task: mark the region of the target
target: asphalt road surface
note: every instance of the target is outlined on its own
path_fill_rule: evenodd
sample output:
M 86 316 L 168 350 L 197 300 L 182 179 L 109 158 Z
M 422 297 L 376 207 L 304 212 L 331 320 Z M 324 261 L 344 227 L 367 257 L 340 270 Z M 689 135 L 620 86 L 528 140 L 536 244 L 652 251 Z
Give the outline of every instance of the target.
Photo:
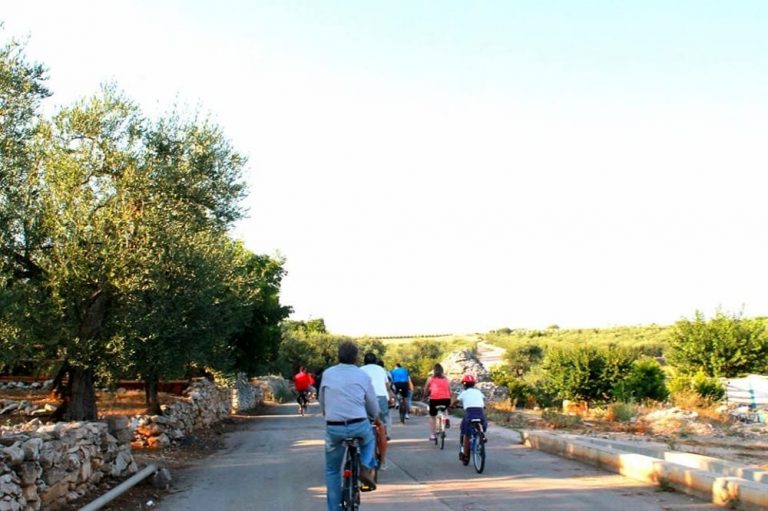
M 472 466 L 463 466 L 458 459 L 458 446 L 456 424 L 450 429 L 445 451 L 441 451 L 429 441 L 426 417 L 411 418 L 405 425 L 394 424 L 389 449 L 389 470 L 380 472 L 378 490 L 362 494 L 362 511 L 454 511 L 637 510 L 713 510 L 719 508 L 682 494 L 657 491 L 655 487 L 614 474 L 603 472 L 590 466 L 524 447 L 513 442 L 511 433 L 492 426 L 488 434 L 488 457 L 484 474 L 477 474 Z M 252 429 L 231 433 L 225 450 L 191 468 L 173 474 L 175 480 L 172 493 L 156 507 L 163 511 L 219 510 L 223 511 L 266 510 L 296 511 L 325 509 L 324 464 L 324 423 L 317 404 L 310 405 L 310 415 L 296 416 L 296 405 L 275 405 L 264 415 L 257 418 Z

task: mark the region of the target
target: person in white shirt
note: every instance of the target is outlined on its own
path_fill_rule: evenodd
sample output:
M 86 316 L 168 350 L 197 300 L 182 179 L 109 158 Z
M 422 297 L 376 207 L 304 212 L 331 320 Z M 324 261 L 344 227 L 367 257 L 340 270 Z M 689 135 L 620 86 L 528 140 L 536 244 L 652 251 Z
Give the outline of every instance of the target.
M 464 412 L 460 430 L 463 441 L 463 452 L 459 454 L 461 461 L 466 465 L 469 461 L 469 442 L 471 423 L 471 419 L 481 419 L 482 423 L 483 431 L 487 431 L 487 420 L 484 414 L 485 398 L 481 391 L 474 388 L 476 381 L 475 377 L 470 374 L 465 374 L 461 380 L 464 390 L 458 395 L 457 400 L 461 402 Z
M 387 469 L 386 459 L 387 441 L 389 438 L 387 427 L 389 416 L 389 403 L 394 401 L 394 395 L 390 389 L 389 376 L 386 370 L 378 364 L 378 360 L 375 354 L 369 352 L 364 355 L 364 365 L 360 368 L 368 374 L 371 379 L 379 404 L 379 416 L 382 425 L 379 429 L 377 438 L 380 455 L 380 464 L 379 469 L 383 470 Z

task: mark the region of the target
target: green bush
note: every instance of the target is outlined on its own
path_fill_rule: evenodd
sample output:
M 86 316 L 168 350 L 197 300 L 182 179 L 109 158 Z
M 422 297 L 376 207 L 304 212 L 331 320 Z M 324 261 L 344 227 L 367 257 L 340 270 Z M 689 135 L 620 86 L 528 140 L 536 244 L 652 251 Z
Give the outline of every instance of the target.
M 276 388 L 273 396 L 273 400 L 279 403 L 287 403 L 293 401 L 296 397 L 292 390 L 288 386 L 281 385 Z
M 547 372 L 547 384 L 552 392 L 562 399 L 591 402 L 608 400 L 611 396 L 613 388 L 621 381 L 625 379 L 631 368 L 633 360 L 631 352 L 625 349 L 606 347 L 595 347 L 586 345 L 567 348 L 555 348 L 549 349 L 541 367 Z
M 700 396 L 705 399 L 712 401 L 719 401 L 725 396 L 725 390 L 719 379 L 706 376 L 702 371 L 696 373 L 692 379 L 692 389 Z
M 615 402 L 617 403 L 612 403 L 608 406 L 607 417 L 619 422 L 627 422 L 637 415 L 638 408 L 636 404 L 624 402 Z
M 527 386 L 528 394 L 526 397 L 526 407 L 533 408 L 537 406 L 541 408 L 549 408 L 558 405 L 561 401 L 553 390 L 546 372 L 538 365 L 525 375 L 522 381 Z
M 515 407 L 521 404 L 527 407 L 535 396 L 532 388 L 522 380 L 511 380 L 507 386 L 511 406 Z
M 615 385 L 613 393 L 616 398 L 622 401 L 628 401 L 632 400 L 641 401 L 645 400 L 664 401 L 670 395 L 666 385 L 666 376 L 660 365 L 656 360 L 646 358 L 635 361 L 627 377 Z
M 767 368 L 768 352 L 768 335 L 765 318 L 746 319 L 738 315 L 728 315 L 719 310 L 712 319 L 706 320 L 702 312 L 697 310 L 693 320 L 683 319 L 676 323 L 671 335 L 671 347 L 668 358 L 683 374 L 694 374 L 701 371 L 708 377 L 735 377 L 751 372 L 759 372 Z
M 669 389 L 675 403 L 684 402 L 690 402 L 692 395 L 696 401 L 701 400 L 709 403 L 721 400 L 725 394 L 725 390 L 718 378 L 713 378 L 706 375 L 702 369 L 693 375 L 677 375 L 669 380 Z

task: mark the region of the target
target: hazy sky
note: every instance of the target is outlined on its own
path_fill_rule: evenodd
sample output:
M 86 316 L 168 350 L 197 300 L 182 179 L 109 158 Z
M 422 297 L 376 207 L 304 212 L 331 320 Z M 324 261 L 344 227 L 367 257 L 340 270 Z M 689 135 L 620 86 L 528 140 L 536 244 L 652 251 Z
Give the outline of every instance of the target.
M 351 335 L 484 332 L 494 328 L 593 327 L 673 322 L 698 310 L 768 315 L 768 210 L 765 180 L 768 158 L 768 2 L 760 1 L 388 1 L 83 1 L 0 0 L 0 18 L 7 25 L 0 37 L 29 36 L 28 56 L 50 67 L 51 105 L 67 104 L 112 80 L 152 116 L 178 102 L 210 112 L 241 152 L 248 155 L 249 217 L 235 231 L 253 251 L 286 257 L 283 302 L 295 308 L 294 319 L 324 318 L 330 331 Z

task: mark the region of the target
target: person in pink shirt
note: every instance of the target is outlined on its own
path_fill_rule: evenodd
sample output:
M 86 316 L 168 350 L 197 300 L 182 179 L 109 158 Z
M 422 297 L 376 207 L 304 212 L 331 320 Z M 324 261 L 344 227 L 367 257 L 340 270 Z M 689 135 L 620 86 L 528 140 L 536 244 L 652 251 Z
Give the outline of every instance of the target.
M 429 407 L 430 442 L 435 440 L 435 434 L 437 410 L 437 406 L 445 406 L 447 409 L 451 403 L 451 396 L 450 381 L 445 377 L 442 365 L 438 363 L 433 367 L 433 375 L 428 378 L 423 389 L 424 400 L 428 399 Z

